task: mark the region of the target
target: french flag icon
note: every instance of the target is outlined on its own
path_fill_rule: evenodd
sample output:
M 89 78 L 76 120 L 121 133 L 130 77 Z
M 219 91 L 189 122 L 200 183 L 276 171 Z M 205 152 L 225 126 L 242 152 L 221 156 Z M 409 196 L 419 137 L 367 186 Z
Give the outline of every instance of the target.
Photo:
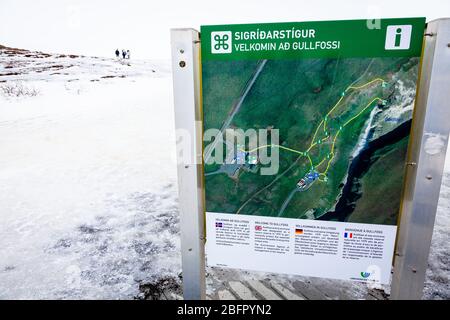
M 345 232 L 344 234 L 344 238 L 353 238 L 353 234 L 351 233 L 349 233 Z

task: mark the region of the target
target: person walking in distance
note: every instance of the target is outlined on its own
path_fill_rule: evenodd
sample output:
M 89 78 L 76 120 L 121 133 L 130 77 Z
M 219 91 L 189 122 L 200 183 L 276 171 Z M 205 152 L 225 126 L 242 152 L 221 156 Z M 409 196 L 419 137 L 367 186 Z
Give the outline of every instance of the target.
M 126 54 L 127 52 L 126 57 L 128 59 L 130 59 L 130 50 L 127 50 Z
M 117 59 L 118 58 L 120 57 L 120 53 L 119 49 L 116 49 L 115 54 Z
M 122 56 L 124 60 L 126 57 L 126 52 L 124 48 L 122 51 Z

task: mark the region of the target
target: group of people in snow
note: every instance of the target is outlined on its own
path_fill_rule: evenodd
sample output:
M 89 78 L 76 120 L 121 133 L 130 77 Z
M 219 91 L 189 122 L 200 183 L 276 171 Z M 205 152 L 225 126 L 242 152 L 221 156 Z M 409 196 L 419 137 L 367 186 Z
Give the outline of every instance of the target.
M 120 55 L 122 55 L 122 58 L 125 59 L 130 59 L 130 50 L 128 50 L 122 49 L 121 53 L 117 48 L 115 52 L 116 58 L 120 58 Z

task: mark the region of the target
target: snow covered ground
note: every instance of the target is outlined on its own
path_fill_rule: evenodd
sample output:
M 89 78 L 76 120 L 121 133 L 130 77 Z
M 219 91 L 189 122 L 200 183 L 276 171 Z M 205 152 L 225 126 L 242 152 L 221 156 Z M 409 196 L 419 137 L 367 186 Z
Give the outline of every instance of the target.
M 37 90 L 39 95 L 31 97 L 0 97 L 0 242 L 0 298 L 131 298 L 138 293 L 136 282 L 179 272 L 179 249 L 175 167 L 171 158 L 174 151 L 174 127 L 170 76 L 165 65 L 154 66 L 151 62 L 132 62 L 131 66 L 112 60 L 106 61 L 94 58 L 60 58 L 56 57 L 32 58 L 0 55 L 2 66 L 13 64 L 13 68 L 0 70 L 0 74 L 19 72 L 19 75 L 1 76 L 0 87 L 20 79 L 24 88 Z M 31 69 L 39 63 L 45 70 L 40 72 Z M 53 65 L 63 66 L 56 75 Z
M 145 61 L 122 61 L 101 58 L 46 54 L 0 48 L 0 299 L 56 298 L 61 299 L 130 299 L 139 295 L 139 285 L 166 277 L 177 277 L 181 270 L 180 261 L 176 177 L 174 131 L 171 78 L 168 63 Z M 441 195 L 425 292 L 427 298 L 450 298 L 448 282 L 449 274 L 450 174 L 446 173 Z M 218 270 L 209 270 L 208 291 L 212 296 L 223 280 L 267 279 L 268 275 L 253 273 L 222 273 Z M 366 287 L 347 283 L 341 285 L 351 298 L 362 298 Z M 288 284 L 302 278 L 280 276 L 279 281 Z M 324 280 L 319 284 L 332 287 L 336 282 Z

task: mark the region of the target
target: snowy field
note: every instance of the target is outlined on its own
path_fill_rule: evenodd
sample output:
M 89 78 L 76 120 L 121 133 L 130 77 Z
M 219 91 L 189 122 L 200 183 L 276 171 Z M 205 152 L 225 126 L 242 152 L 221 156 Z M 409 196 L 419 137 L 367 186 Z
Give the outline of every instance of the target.
M 176 177 L 172 88 L 168 62 L 133 61 L 122 62 L 112 59 L 44 54 L 0 48 L 0 219 L 0 299 L 132 299 L 139 295 L 139 284 L 151 282 L 165 277 L 177 278 L 181 270 L 180 261 Z M 427 299 L 450 299 L 449 278 L 450 175 L 447 171 L 443 185 L 430 258 L 425 293 Z M 212 271 L 208 281 L 210 293 L 220 284 L 220 272 Z M 347 289 L 356 293 L 349 297 L 357 298 L 364 286 L 347 283 Z M 258 278 L 266 275 L 243 273 L 236 278 Z M 333 286 L 333 281 L 324 280 L 328 285 Z M 279 277 L 289 281 L 292 277 Z

